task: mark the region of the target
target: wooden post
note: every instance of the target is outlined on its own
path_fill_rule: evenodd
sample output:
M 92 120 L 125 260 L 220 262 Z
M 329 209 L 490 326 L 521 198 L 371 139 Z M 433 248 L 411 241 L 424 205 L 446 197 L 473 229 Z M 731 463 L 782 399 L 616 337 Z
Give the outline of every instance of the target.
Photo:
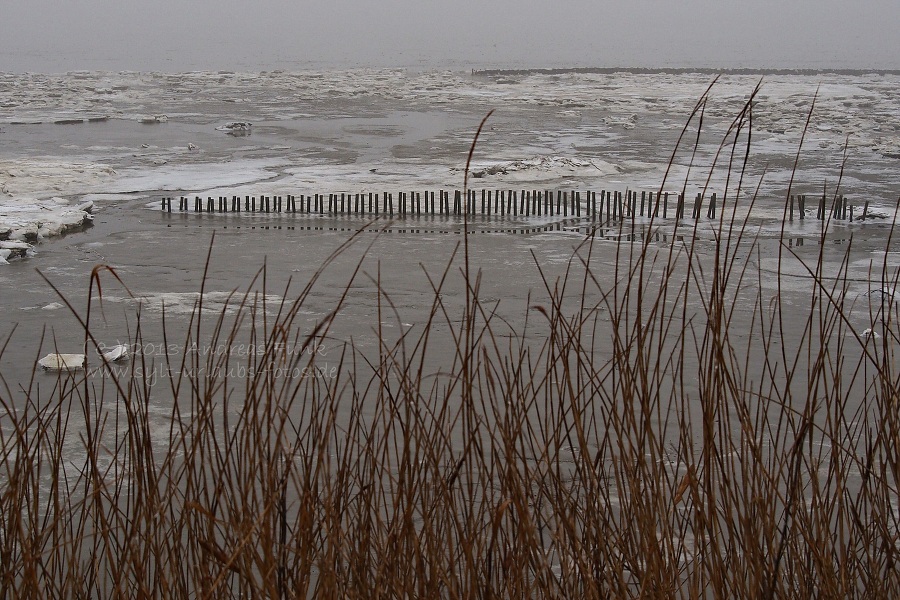
M 708 219 L 716 219 L 716 212 L 717 194 L 714 192 L 712 195 L 708 212 Z
M 867 214 L 869 205 L 869 201 L 867 199 L 864 204 L 864 206 L 860 220 L 864 220 L 867 218 Z

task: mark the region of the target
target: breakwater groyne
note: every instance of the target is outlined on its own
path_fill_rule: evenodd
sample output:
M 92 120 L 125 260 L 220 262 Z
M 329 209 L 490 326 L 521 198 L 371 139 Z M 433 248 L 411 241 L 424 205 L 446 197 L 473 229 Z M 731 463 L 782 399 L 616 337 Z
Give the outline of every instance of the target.
M 725 204 L 716 192 L 706 196 L 699 194 L 689 200 L 683 193 L 669 192 L 543 190 L 456 190 L 416 192 L 384 192 L 270 195 L 167 197 L 161 198 L 161 209 L 166 212 L 279 214 L 386 216 L 396 218 L 423 216 L 580 217 L 603 221 L 616 221 L 639 217 L 684 220 L 715 219 Z M 808 198 L 804 195 L 791 195 L 784 206 L 784 218 L 788 221 L 809 219 L 847 221 L 863 220 L 868 217 L 868 202 L 860 209 L 843 196 Z

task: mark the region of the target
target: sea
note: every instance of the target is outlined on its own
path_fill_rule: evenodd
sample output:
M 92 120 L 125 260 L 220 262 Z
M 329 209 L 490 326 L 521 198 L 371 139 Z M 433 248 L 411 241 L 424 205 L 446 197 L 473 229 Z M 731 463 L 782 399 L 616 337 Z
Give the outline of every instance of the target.
M 900 194 L 900 73 L 889 71 L 779 71 L 678 69 L 512 69 L 508 70 L 359 68 L 256 71 L 0 73 L 0 238 L 29 245 L 0 266 L 0 370 L 6 395 L 20 402 L 36 384 L 52 385 L 58 375 L 35 366 L 46 353 L 85 352 L 84 324 L 89 318 L 100 349 L 123 344 L 155 361 L 153 377 L 167 377 L 158 365 L 173 351 L 183 355 L 187 347 L 166 345 L 163 325 L 182 332 L 196 313 L 233 314 L 235 293 L 250 290 L 267 314 L 312 286 L 296 325 L 301 333 L 314 331 L 340 305 L 339 316 L 316 348 L 336 361 L 346 347 L 375 351 L 389 330 L 398 335 L 424 327 L 433 304 L 435 277 L 445 272 L 457 277 L 462 254 L 481 276 L 479 297 L 516 328 L 536 303 L 546 301 L 590 241 L 599 271 L 612 279 L 620 240 L 648 242 L 655 249 L 717 238 L 737 224 L 761 237 L 763 251 L 746 255 L 772 294 L 799 294 L 793 301 L 803 304 L 808 268 L 801 258 L 822 256 L 839 272 L 847 246 L 853 246 L 851 296 L 858 299 L 881 287 L 880 265 L 899 266 L 891 233 Z M 476 215 L 307 212 L 196 212 L 194 199 L 286 197 L 381 195 L 451 193 L 465 189 L 476 193 Z M 584 194 L 672 194 L 666 219 L 633 210 L 627 219 L 597 224 L 587 212 L 577 215 L 484 214 L 482 193 L 541 191 Z M 675 197 L 708 199 L 716 192 L 720 210 L 680 224 L 673 219 Z M 464 304 L 465 287 L 456 281 L 441 292 L 449 306 Z M 871 327 L 871 319 L 860 310 L 854 329 Z M 833 213 L 839 197 L 856 217 Z M 797 257 L 793 264 L 781 256 L 785 246 Z M 164 198 L 174 198 L 175 210 L 165 210 Z M 96 361 L 98 348 L 88 348 L 89 361 Z

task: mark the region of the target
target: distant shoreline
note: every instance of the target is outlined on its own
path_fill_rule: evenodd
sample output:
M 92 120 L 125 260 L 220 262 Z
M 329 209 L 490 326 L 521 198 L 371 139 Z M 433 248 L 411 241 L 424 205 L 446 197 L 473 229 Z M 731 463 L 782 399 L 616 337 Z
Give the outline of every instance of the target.
M 699 67 L 682 67 L 678 68 L 666 67 L 655 68 L 651 67 L 578 67 L 574 68 L 539 68 L 517 69 L 472 69 L 472 76 L 495 77 L 535 75 L 592 74 L 613 74 L 618 73 L 641 74 L 665 74 L 678 75 L 687 74 L 760 75 L 799 75 L 804 76 L 827 75 L 845 75 L 850 76 L 873 75 L 900 75 L 900 69 L 858 69 L 824 68 L 820 69 L 804 68 L 789 69 L 765 68 L 721 68 Z

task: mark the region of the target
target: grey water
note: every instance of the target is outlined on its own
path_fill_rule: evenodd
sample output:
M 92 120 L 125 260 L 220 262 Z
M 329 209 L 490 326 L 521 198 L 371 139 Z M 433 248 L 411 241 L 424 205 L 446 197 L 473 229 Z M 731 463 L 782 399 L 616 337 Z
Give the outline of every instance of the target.
M 43 352 L 81 352 L 83 337 L 77 318 L 62 304 L 61 294 L 82 318 L 86 315 L 91 271 L 98 265 L 110 266 L 121 281 L 102 271 L 103 301 L 94 291 L 92 324 L 105 345 L 120 343 L 134 335 L 138 309 L 145 320 L 158 321 L 164 304 L 169 325 L 185 328 L 202 285 L 220 310 L 231 291 L 244 289 L 265 263 L 267 295 L 290 299 L 337 248 L 368 223 L 366 218 L 345 216 L 168 214 L 159 209 L 159 197 L 429 190 L 462 188 L 468 154 L 479 122 L 492 110 L 473 154 L 472 167 L 487 173 L 469 183 L 486 189 L 649 190 L 732 190 L 742 207 L 754 201 L 752 225 L 767 239 L 780 239 L 787 189 L 812 196 L 842 193 L 880 215 L 877 221 L 833 224 L 826 246 L 828 259 L 837 264 L 854 235 L 855 295 L 882 286 L 872 267 L 885 260 L 894 268 L 890 232 L 899 189 L 895 177 L 900 136 L 897 75 L 888 73 L 765 74 L 746 129 L 736 136 L 729 128 L 761 80 L 758 74 L 732 73 L 718 77 L 698 112 L 698 102 L 716 78 L 711 73 L 528 71 L 481 74 L 453 70 L 334 69 L 291 72 L 257 72 L 4 74 L 0 91 L 0 159 L 8 198 L 57 195 L 94 200 L 94 224 L 85 230 L 37 242 L 34 255 L 0 268 L 0 340 L 7 341 L 0 365 L 6 383 L 20 398 Z M 323 275 L 303 314 L 302 328 L 312 330 L 349 286 L 358 261 L 363 261 L 341 318 L 325 343 L 332 352 L 346 344 L 374 349 L 379 328 L 414 329 L 426 320 L 433 293 L 428 277 L 442 272 L 460 248 L 459 222 L 424 217 L 392 225 L 382 236 L 367 232 Z M 522 234 L 528 222 L 495 219 L 475 224 L 469 247 L 474 268 L 482 272 L 482 294 L 509 323 L 522 325 L 530 303 L 547 297 L 546 284 L 564 276 L 571 257 L 586 241 L 584 231 L 556 230 Z M 796 221 L 786 227 L 796 254 L 815 260 L 824 242 L 818 223 Z M 767 241 L 761 256 L 753 259 L 767 279 L 790 267 L 792 281 L 804 281 L 802 263 L 769 264 L 778 253 L 779 241 Z M 618 233 L 595 244 L 596 264 L 607 277 L 614 271 Z M 377 279 L 390 291 L 399 315 L 377 323 Z M 645 230 L 656 249 L 678 243 L 673 231 Z M 236 120 L 253 123 L 250 135 L 232 136 L 216 128 Z M 144 334 L 150 344 L 161 344 L 161 331 L 147 325 Z M 49 386 L 56 375 L 38 371 L 34 375 Z M 449 296 L 461 307 L 464 293 L 458 286 Z M 449 272 L 459 275 L 458 257 Z M 90 166 L 108 169 L 93 176 Z

